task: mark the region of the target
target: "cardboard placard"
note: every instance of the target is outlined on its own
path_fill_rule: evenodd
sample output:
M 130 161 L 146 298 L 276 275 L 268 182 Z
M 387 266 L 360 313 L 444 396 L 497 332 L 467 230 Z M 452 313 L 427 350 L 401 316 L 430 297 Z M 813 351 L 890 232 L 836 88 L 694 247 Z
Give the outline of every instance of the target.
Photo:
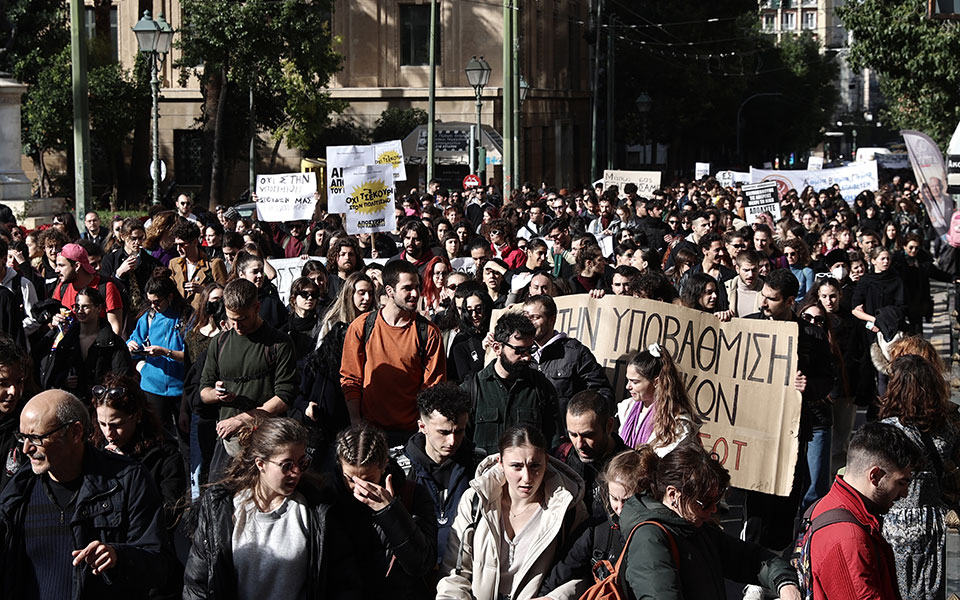
M 604 170 L 603 181 L 604 190 L 611 185 L 617 185 L 619 189 L 619 198 L 625 198 L 624 185 L 628 183 L 633 183 L 637 185 L 638 189 L 638 195 L 644 197 L 648 197 L 656 190 L 660 188 L 661 182 L 661 173 L 658 171 L 636 171 L 614 170 Z
M 345 202 L 346 206 L 346 219 L 345 226 L 348 234 L 372 233 L 390 231 L 396 228 L 395 197 L 395 189 L 392 164 L 383 164 L 363 168 L 345 169 L 344 188 L 347 195 Z
M 747 224 L 756 223 L 760 214 L 766 212 L 770 213 L 775 222 L 781 218 L 781 208 L 777 182 L 770 182 L 743 185 L 742 190 L 746 198 L 745 213 Z
M 598 300 L 581 294 L 555 298 L 558 309 L 556 329 L 583 342 L 605 369 L 618 400 L 625 398 L 625 371 L 630 358 L 638 351 L 656 342 L 671 354 L 684 380 L 687 391 L 703 422 L 700 437 L 706 449 L 717 454 L 731 475 L 732 486 L 783 496 L 790 494 L 799 441 L 801 398 L 793 386 L 797 370 L 797 326 L 795 322 L 737 319 L 724 323 L 711 314 L 657 301 L 610 295 Z M 492 317 L 491 332 L 503 310 L 497 310 Z
M 256 192 L 257 198 L 256 207 L 258 220 L 266 222 L 286 222 L 312 219 L 316 205 L 317 182 L 315 172 L 304 173 L 268 174 L 256 175 Z

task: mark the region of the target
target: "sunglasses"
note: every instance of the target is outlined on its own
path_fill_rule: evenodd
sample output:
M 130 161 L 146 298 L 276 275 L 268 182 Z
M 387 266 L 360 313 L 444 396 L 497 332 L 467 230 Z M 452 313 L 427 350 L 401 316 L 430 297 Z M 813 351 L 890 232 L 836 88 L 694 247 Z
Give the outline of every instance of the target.
M 808 322 L 819 326 L 823 326 L 825 322 L 824 316 L 820 315 L 814 315 L 807 313 L 801 314 L 801 318 Z
M 492 235 L 502 235 L 503 232 L 501 230 L 497 229 L 494 229 L 490 231 L 491 236 Z
M 312 457 L 309 455 L 304 455 L 299 461 L 295 462 L 291 460 L 286 460 L 281 462 L 267 461 L 280 467 L 281 472 L 284 476 L 290 474 L 295 467 L 301 475 L 306 472 L 310 467 L 312 463 Z
M 517 346 L 503 341 L 503 345 L 512 349 L 516 353 L 521 356 L 533 353 L 534 349 L 534 345 L 533 344 L 526 346 Z
M 297 293 L 298 296 L 308 300 L 313 299 L 318 299 L 319 294 L 316 292 L 301 291 Z
M 112 400 L 120 399 L 126 397 L 126 388 L 121 386 L 110 388 L 100 385 L 91 387 L 91 391 L 92 395 L 95 400 L 102 400 L 105 396 Z

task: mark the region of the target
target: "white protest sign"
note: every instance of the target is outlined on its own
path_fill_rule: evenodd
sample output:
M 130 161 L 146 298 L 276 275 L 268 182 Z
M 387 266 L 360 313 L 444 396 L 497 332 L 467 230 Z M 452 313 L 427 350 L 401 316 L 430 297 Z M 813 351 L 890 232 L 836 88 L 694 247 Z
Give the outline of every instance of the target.
M 473 275 L 475 274 L 475 263 L 472 257 L 462 257 L 458 258 L 451 259 L 451 266 L 454 272 L 458 272 Z
M 402 144 L 402 140 L 394 140 L 372 144 L 375 164 L 390 164 L 393 168 L 394 181 L 405 181 L 406 177 Z
M 385 164 L 366 167 L 362 169 L 346 169 L 343 179 L 346 193 L 346 230 L 348 234 L 370 233 L 390 231 L 396 228 L 395 197 L 395 190 L 392 165 Z
M 750 173 L 727 170 L 723 171 L 718 171 L 716 174 L 716 178 L 719 184 L 723 187 L 733 187 L 738 183 L 750 183 Z
M 367 145 L 361 146 L 328 146 L 326 155 L 327 165 L 327 186 L 328 190 L 327 199 L 329 212 L 342 213 L 346 211 L 345 201 L 346 197 L 346 192 L 344 188 L 344 170 L 349 168 L 366 166 L 375 164 L 374 147 Z
M 808 159 L 808 170 L 822 170 L 824 162 L 823 157 L 820 157 L 811 155 Z
M 604 170 L 603 185 L 605 189 L 612 185 L 617 185 L 619 189 L 619 198 L 625 197 L 624 186 L 628 183 L 634 183 L 638 187 L 637 195 L 649 197 L 654 190 L 660 189 L 661 181 L 661 173 L 658 171 L 636 171 L 614 170 Z
M 808 184 L 816 191 L 838 184 L 842 196 L 850 205 L 859 193 L 866 190 L 874 191 L 879 188 L 876 161 L 871 161 L 842 167 L 816 170 L 770 170 L 750 168 L 752 183 L 767 181 L 776 181 L 781 198 L 791 189 L 795 189 L 799 194 Z
M 266 222 L 285 222 L 312 219 L 316 204 L 317 181 L 315 172 L 258 175 L 256 179 L 256 192 L 257 198 L 256 207 L 258 220 Z
M 271 258 L 266 260 L 277 272 L 277 276 L 272 282 L 278 290 L 281 300 L 284 305 L 288 305 L 291 285 L 295 280 L 301 276 L 302 268 L 308 260 L 320 261 L 325 264 L 326 258 L 301 256 L 300 257 L 277 259 Z
M 711 169 L 711 163 L 707 162 L 695 162 L 695 180 L 700 180 L 705 177 L 709 176 Z
M 778 192 L 778 186 L 776 182 L 771 181 L 762 183 L 744 185 L 742 189 L 746 199 L 745 213 L 747 224 L 754 224 L 758 219 L 759 215 L 765 212 L 770 213 L 774 221 L 781 219 L 781 209 Z

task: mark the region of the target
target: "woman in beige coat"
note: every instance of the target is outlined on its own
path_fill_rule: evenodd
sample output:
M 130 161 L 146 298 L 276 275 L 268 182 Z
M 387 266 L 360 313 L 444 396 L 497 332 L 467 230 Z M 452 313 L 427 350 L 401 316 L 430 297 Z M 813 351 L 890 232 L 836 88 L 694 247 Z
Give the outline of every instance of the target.
M 442 571 L 447 575 L 438 584 L 437 599 L 528 600 L 535 598 L 543 579 L 557 560 L 561 546 L 570 541 L 574 531 L 587 517 L 583 503 L 584 485 L 580 477 L 566 465 L 548 456 L 545 439 L 540 431 L 527 426 L 509 428 L 500 439 L 500 454 L 487 457 L 478 467 L 476 476 L 462 497 L 447 545 Z M 576 595 L 572 584 L 557 589 L 549 595 L 556 600 L 565 600 Z

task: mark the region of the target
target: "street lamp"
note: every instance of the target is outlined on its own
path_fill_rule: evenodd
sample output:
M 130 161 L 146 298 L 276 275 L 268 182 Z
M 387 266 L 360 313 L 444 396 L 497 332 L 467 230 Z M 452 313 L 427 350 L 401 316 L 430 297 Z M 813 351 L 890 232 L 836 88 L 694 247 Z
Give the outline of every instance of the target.
M 483 89 L 489 82 L 491 71 L 490 65 L 484 60 L 483 56 L 477 57 L 473 56 L 466 66 L 465 70 L 468 82 L 475 89 L 476 99 L 477 137 L 477 146 L 479 154 L 479 149 L 482 145 L 481 113 L 482 107 L 482 93 Z M 472 155 L 471 161 L 473 164 L 476 159 Z M 478 164 L 476 170 L 480 170 Z
M 649 164 L 647 153 L 647 116 L 652 107 L 653 101 L 646 92 L 641 92 L 635 101 L 638 111 L 642 118 L 642 140 L 644 151 L 643 164 Z
M 171 48 L 174 30 L 165 20 L 162 12 L 156 21 L 152 19 L 149 10 L 145 10 L 142 17 L 132 29 L 136 36 L 140 52 L 147 55 L 151 67 L 153 150 L 153 180 L 152 201 L 154 205 L 159 204 L 159 187 L 160 173 L 159 150 L 159 83 L 158 70 Z
M 519 96 L 519 100 L 521 107 L 524 102 L 528 94 L 530 87 L 521 74 L 519 81 L 519 85 L 520 91 Z

